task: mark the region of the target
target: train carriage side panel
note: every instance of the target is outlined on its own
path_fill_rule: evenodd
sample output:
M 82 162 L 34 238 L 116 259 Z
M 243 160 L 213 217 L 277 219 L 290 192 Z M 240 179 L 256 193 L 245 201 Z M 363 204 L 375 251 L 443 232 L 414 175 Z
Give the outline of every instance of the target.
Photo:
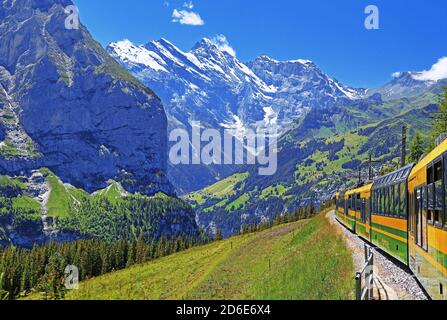
M 434 299 L 447 300 L 447 229 L 446 216 L 447 194 L 446 190 L 447 182 L 447 140 L 445 140 L 417 164 L 411 172 L 408 183 L 410 203 L 409 218 L 409 266 L 429 294 Z
M 407 222 L 408 216 L 408 205 L 407 180 L 413 166 L 412 164 L 397 170 L 375 180 L 372 189 L 372 204 L 371 227 L 371 242 L 375 245 L 408 266 L 408 226 Z
M 345 219 L 343 223 L 345 226 L 353 232 L 355 232 L 356 228 L 356 216 L 355 211 L 356 201 L 356 189 L 351 189 L 345 193 L 346 208 L 344 218 Z

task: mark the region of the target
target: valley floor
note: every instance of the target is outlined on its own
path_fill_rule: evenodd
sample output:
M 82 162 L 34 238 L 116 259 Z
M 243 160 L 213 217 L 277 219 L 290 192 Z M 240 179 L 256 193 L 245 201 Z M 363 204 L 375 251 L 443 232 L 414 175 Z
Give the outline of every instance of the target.
M 342 237 L 328 221 L 324 213 L 312 219 L 280 226 L 258 233 L 239 236 L 192 249 L 141 265 L 82 282 L 79 290 L 67 292 L 66 299 L 73 300 L 107 300 L 111 299 L 122 300 L 168 300 L 189 299 L 193 300 L 212 299 L 252 299 L 257 300 L 268 299 L 305 300 L 352 299 L 354 286 L 353 276 L 354 266 L 351 253 L 345 244 Z M 30 297 L 39 299 L 38 294 Z

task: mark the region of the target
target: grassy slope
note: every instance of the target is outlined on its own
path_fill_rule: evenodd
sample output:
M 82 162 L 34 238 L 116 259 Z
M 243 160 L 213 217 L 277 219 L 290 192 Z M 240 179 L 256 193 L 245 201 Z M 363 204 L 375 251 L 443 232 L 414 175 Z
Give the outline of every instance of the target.
M 110 186 L 91 195 L 81 189 L 66 185 L 64 185 L 56 175 L 46 168 L 42 168 L 41 171 L 44 175 L 49 185 L 51 190 L 47 204 L 48 216 L 62 218 L 68 217 L 70 213 L 70 206 L 78 204 L 89 198 L 96 197 L 105 197 L 114 203 L 118 200 L 123 198 L 126 194 L 125 190 L 117 183 L 112 181 Z
M 235 190 L 238 185 L 248 178 L 248 173 L 238 173 L 217 182 L 201 191 L 191 193 L 183 197 L 187 200 L 190 201 L 194 204 L 198 204 L 200 205 L 211 199 L 212 200 L 223 200 L 216 205 L 219 207 L 224 207 L 228 202 L 228 198 L 235 194 L 237 190 Z M 243 203 L 237 203 L 231 205 L 237 206 L 241 206 Z
M 343 240 L 334 232 L 323 214 L 311 220 L 280 226 L 260 233 L 240 236 L 196 248 L 148 263 L 86 281 L 81 283 L 80 290 L 68 292 L 67 299 L 213 299 L 352 299 L 353 283 L 353 265 L 351 255 L 344 245 Z

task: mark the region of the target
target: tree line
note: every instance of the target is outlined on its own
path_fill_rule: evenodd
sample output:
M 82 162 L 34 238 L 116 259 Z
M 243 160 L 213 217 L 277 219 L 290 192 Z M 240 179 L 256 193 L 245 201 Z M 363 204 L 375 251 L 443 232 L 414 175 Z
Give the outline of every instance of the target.
M 65 268 L 70 265 L 76 266 L 79 271 L 79 280 L 81 281 L 126 268 L 134 265 L 143 263 L 185 250 L 195 246 L 206 244 L 212 240 L 203 234 L 201 237 L 178 237 L 170 239 L 164 237 L 146 242 L 141 235 L 136 241 L 121 240 L 111 243 L 95 240 L 81 240 L 69 243 L 51 243 L 41 246 L 36 245 L 30 250 L 14 247 L 0 248 L 0 299 L 14 299 L 36 292 L 42 293 L 44 299 L 63 299 L 65 294 L 65 282 L 67 278 Z
M 433 113 L 431 116 L 433 123 L 432 131 L 429 134 L 428 138 L 423 137 L 420 132 L 416 131 L 413 137 L 412 141 L 410 145 L 408 160 L 411 162 L 417 163 L 424 154 L 429 152 L 435 148 L 435 140 L 443 133 L 447 133 L 447 86 L 443 92 L 440 96 L 440 101 L 438 105 L 438 111 Z
M 35 245 L 31 250 L 14 247 L 0 248 L 0 299 L 14 299 L 26 296 L 32 293 L 40 293 L 43 299 L 54 300 L 64 299 L 66 291 L 65 284 L 68 276 L 65 272 L 65 268 L 70 265 L 76 266 L 79 271 L 79 281 L 85 280 L 130 267 L 137 264 L 141 264 L 185 250 L 195 246 L 207 244 L 214 240 L 218 241 L 223 239 L 222 234 L 218 229 L 213 239 L 203 233 L 198 238 L 197 236 L 153 239 L 148 242 L 141 233 L 137 240 L 131 241 L 123 239 L 113 242 L 106 242 L 99 240 L 83 240 L 67 243 L 58 243 L 54 242 L 41 246 Z M 252 225 L 245 225 L 239 234 L 244 234 L 262 231 L 279 225 L 313 217 L 319 212 L 313 202 L 308 205 L 298 209 L 292 214 L 278 216 L 269 222 Z M 333 204 L 329 201 L 320 206 L 321 210 L 329 207 Z
M 263 231 L 279 225 L 295 222 L 302 220 L 311 218 L 318 214 L 319 212 L 328 208 L 334 205 L 330 202 L 325 202 L 317 209 L 313 200 L 309 204 L 301 207 L 295 210 L 292 214 L 280 215 L 270 221 L 258 224 L 247 225 L 243 225 L 240 234 L 246 234 Z M 220 234 L 218 230 L 218 236 Z

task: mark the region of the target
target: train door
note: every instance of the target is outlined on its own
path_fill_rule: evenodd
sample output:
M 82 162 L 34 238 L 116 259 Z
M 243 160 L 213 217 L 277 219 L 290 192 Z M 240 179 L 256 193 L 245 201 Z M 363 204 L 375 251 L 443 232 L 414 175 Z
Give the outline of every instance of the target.
M 420 247 L 426 250 L 428 249 L 427 238 L 427 194 L 426 190 L 427 190 L 425 186 L 416 189 L 416 230 L 416 244 Z

